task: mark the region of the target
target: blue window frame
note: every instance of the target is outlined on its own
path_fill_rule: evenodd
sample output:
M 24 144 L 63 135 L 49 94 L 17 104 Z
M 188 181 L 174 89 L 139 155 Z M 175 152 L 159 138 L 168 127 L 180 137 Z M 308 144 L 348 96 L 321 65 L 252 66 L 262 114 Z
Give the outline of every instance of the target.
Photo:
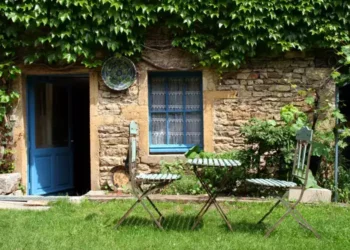
M 201 72 L 149 72 L 149 129 L 150 153 L 181 153 L 186 151 L 195 145 L 203 146 L 203 119 L 202 76 Z

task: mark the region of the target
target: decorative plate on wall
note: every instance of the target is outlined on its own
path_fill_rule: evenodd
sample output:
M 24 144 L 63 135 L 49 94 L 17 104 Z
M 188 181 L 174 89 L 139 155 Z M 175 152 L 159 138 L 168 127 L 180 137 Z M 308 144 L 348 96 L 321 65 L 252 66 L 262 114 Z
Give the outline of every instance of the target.
M 136 67 L 132 61 L 124 57 L 119 58 L 111 57 L 105 61 L 102 67 L 102 78 L 105 84 L 110 88 L 117 91 L 124 90 L 131 86 L 135 82 L 136 78 Z

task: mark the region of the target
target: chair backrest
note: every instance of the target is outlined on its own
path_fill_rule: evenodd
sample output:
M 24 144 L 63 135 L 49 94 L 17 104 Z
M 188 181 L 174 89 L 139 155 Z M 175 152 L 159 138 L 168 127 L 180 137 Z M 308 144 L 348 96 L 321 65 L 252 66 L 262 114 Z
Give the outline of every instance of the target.
M 305 126 L 306 127 L 302 127 L 297 133 L 296 136 L 296 140 L 297 140 L 294 158 L 293 169 L 292 176 L 302 180 L 302 184 L 304 188 L 305 187 L 307 183 L 309 171 L 310 161 L 312 153 L 312 142 L 313 130 L 312 130 Z
M 131 121 L 130 125 L 129 146 L 129 162 L 128 160 L 129 173 L 131 184 L 133 191 L 136 186 L 136 177 L 137 157 L 137 147 L 136 138 L 138 134 L 138 126 L 136 122 L 135 121 Z

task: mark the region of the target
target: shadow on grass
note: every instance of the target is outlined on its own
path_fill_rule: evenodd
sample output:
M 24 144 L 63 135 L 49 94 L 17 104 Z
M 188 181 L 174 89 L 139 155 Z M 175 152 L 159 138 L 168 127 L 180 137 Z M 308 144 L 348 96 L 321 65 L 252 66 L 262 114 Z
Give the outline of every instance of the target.
M 184 231 L 192 231 L 192 225 L 194 224 L 195 220 L 195 216 L 185 215 L 169 215 L 162 219 L 161 224 L 165 230 Z M 154 221 L 150 218 L 141 217 L 137 216 L 129 216 L 129 217 L 124 220 L 124 222 L 118 227 L 144 227 L 157 228 L 157 227 Z M 116 218 L 109 226 L 113 227 L 116 225 L 120 218 Z M 203 223 L 204 222 L 200 221 L 195 230 L 196 231 L 203 227 Z

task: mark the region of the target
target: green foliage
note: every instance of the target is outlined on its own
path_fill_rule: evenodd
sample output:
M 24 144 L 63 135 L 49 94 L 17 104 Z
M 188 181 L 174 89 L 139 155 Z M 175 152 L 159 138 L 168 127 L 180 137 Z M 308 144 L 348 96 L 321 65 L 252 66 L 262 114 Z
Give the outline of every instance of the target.
M 290 176 L 290 171 L 292 166 L 295 146 L 295 133 L 303 126 L 307 126 L 311 127 L 306 114 L 292 105 L 287 105 L 281 108 L 281 123 L 277 124 L 277 122 L 272 120 L 263 120 L 253 119 L 241 127 L 241 132 L 248 147 L 240 153 L 243 164 L 254 170 L 251 174 L 257 177 L 274 177 L 286 179 Z M 333 162 L 333 151 L 334 137 L 333 130 L 322 130 L 318 131 L 314 131 L 313 144 L 313 156 L 321 157 L 326 163 Z M 308 182 L 309 187 L 318 187 L 317 182 L 310 171 Z
M 309 170 L 307 181 L 306 188 L 320 188 L 320 187 L 317 183 L 317 181 L 313 175 L 311 170 Z M 296 175 L 301 184 L 302 183 L 305 181 L 306 174 L 306 171 L 297 170 L 296 173 Z
M 6 118 L 6 116 L 10 109 L 11 109 L 14 102 L 14 101 L 18 100 L 19 96 L 19 94 L 18 93 L 13 91 L 9 93 L 8 94 L 6 90 L 0 88 L 0 125 Z
M 250 168 L 255 169 L 255 173 L 257 177 L 271 177 L 271 175 L 282 175 L 282 179 L 286 175 L 293 161 L 293 151 L 295 140 L 296 121 L 298 120 L 299 116 L 297 115 L 299 111 L 293 113 L 294 108 L 289 107 L 282 108 L 281 117 L 289 123 L 277 124 L 277 121 L 270 120 L 264 121 L 266 120 L 253 119 L 241 127 L 241 133 L 245 140 L 245 144 L 248 146 L 242 151 L 243 159 L 243 164 Z M 261 166 L 261 159 L 265 162 L 263 169 Z M 271 173 L 270 170 L 277 170 L 279 173 Z
M 161 172 L 169 173 L 174 173 L 182 175 L 182 178 L 178 181 L 174 182 L 165 189 L 162 193 L 171 194 L 203 194 L 205 192 L 191 168 L 181 160 L 177 160 L 173 162 L 169 162 L 161 161 Z M 244 178 L 244 166 L 240 167 L 237 167 L 227 176 L 227 169 L 211 168 L 205 168 L 201 169 L 201 173 L 205 182 L 212 188 L 222 192 L 229 193 L 236 191 Z M 197 145 L 184 154 L 189 159 L 199 158 L 228 159 L 238 159 L 238 152 L 236 151 L 227 152 L 218 154 L 205 152 L 201 150 Z M 222 180 L 227 178 L 227 185 L 222 188 Z
M 141 53 L 148 28 L 155 26 L 167 26 L 173 39 L 173 46 L 183 48 L 198 57 L 200 66 L 239 67 L 247 56 L 252 56 L 261 51 L 265 53 L 284 51 L 295 49 L 303 50 L 315 47 L 336 47 L 349 41 L 350 13 L 350 4 L 346 1 L 318 0 L 274 1 L 267 0 L 201 1 L 186 0 L 144 1 L 116 0 L 62 0 L 56 1 L 40 0 L 30 0 L 22 1 L 4 0 L 0 5 L 0 32 L 1 46 L 0 64 L 17 61 L 28 63 L 41 62 L 56 64 L 80 62 L 88 67 L 95 67 L 101 64 L 101 60 L 96 56 L 96 52 L 134 57 L 138 57 Z M 349 50 L 344 47 L 344 53 Z
M 12 151 L 13 143 L 13 136 L 12 131 L 13 125 L 9 122 L 8 115 L 10 114 L 15 103 L 19 97 L 18 93 L 15 92 L 8 89 L 7 82 L 3 81 L 0 85 L 0 151 L 4 151 L 0 153 L 0 173 L 11 173 L 14 169 L 14 152 Z
M 182 177 L 181 179 L 174 182 L 167 186 L 161 193 L 168 194 L 189 194 L 193 195 L 198 194 L 203 194 L 204 191 L 200 184 L 198 180 L 191 169 L 187 168 L 186 164 L 180 160 L 176 160 L 172 162 L 167 162 L 162 160 L 160 163 L 161 165 L 161 172 L 164 173 L 180 174 Z

